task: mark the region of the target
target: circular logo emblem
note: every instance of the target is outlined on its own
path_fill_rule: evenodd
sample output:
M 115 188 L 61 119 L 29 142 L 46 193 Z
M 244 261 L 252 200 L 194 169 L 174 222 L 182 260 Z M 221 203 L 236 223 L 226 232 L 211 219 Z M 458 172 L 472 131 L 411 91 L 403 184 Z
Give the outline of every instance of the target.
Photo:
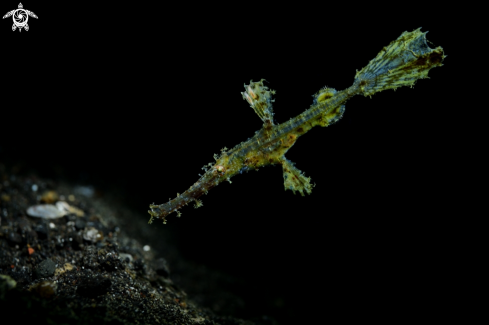
M 18 9 L 13 13 L 13 17 L 14 23 L 17 27 L 22 27 L 26 25 L 28 20 L 28 15 L 26 11 L 22 9 Z

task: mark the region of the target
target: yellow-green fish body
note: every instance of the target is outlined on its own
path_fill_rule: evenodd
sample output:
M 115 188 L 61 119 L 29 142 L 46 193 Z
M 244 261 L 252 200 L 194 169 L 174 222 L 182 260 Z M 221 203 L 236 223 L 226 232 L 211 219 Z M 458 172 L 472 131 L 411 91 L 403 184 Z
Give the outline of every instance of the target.
M 274 125 L 271 95 L 275 93 L 263 84 L 263 80 L 245 85 L 245 92 L 241 93 L 264 123 L 263 128 L 256 132 L 253 137 L 229 150 L 223 149 L 221 155 L 215 155 L 216 163 L 204 166 L 205 174 L 186 191 L 167 203 L 159 205 L 150 205 L 151 224 L 153 218 L 161 218 L 166 224 L 166 216 L 174 211 L 180 216 L 179 209 L 195 200 L 195 208 L 203 205 L 198 198 L 220 183 L 227 180 L 239 173 L 268 165 L 279 164 L 283 167 L 285 189 L 310 194 L 313 186 L 308 178 L 289 161 L 285 157 L 285 153 L 292 147 L 299 137 L 317 125 L 325 127 L 334 123 L 340 119 L 344 111 L 346 101 L 356 95 L 370 96 L 378 92 L 403 86 L 413 86 L 416 80 L 426 78 L 430 69 L 441 65 L 445 56 L 441 47 L 432 50 L 427 44 L 425 34 L 418 29 L 412 32 L 405 32 L 381 51 L 365 68 L 357 72 L 352 86 L 342 91 L 337 91 L 331 88 L 321 89 L 314 97 L 314 101 L 310 108 L 294 118 L 279 125 Z

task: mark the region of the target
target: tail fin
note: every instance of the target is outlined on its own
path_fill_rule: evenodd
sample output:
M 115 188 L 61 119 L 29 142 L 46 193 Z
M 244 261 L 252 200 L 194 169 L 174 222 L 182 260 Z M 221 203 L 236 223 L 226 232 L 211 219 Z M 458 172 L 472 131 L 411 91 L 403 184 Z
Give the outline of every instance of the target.
M 427 32 L 423 33 L 418 29 L 411 32 L 405 32 L 396 40 L 392 42 L 379 53 L 369 64 L 356 74 L 355 81 L 360 83 L 362 90 L 363 96 L 370 96 L 377 92 L 389 89 L 395 89 L 402 86 L 413 86 L 416 80 L 426 78 L 429 71 L 432 67 L 442 66 L 442 62 L 445 56 L 441 47 L 432 49 L 427 45 L 425 36 Z

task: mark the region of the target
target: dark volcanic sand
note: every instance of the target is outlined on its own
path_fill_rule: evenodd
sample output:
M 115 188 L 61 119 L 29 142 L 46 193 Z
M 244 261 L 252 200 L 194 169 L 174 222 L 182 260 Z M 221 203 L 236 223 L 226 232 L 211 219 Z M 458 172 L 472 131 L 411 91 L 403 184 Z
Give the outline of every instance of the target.
M 275 324 L 269 317 L 263 316 L 258 320 L 244 320 L 230 316 L 240 308 L 241 299 L 222 288 L 236 280 L 231 277 L 184 261 L 171 243 L 171 234 L 147 225 L 144 218 L 133 213 L 107 194 L 102 198 L 88 187 L 77 187 L 37 178 L 16 176 L 0 164 L 0 309 L 3 313 L 15 310 L 20 311 L 14 315 L 16 323 L 67 323 L 72 324 L 95 323 L 128 324 L 137 323 L 166 324 Z M 64 202 L 81 210 L 56 219 L 46 219 L 28 216 L 27 208 L 40 204 L 54 204 L 59 201 Z M 193 291 L 194 300 L 190 299 L 185 290 Z M 179 279 L 180 285 L 175 284 L 173 277 Z M 212 310 L 201 305 L 213 306 Z

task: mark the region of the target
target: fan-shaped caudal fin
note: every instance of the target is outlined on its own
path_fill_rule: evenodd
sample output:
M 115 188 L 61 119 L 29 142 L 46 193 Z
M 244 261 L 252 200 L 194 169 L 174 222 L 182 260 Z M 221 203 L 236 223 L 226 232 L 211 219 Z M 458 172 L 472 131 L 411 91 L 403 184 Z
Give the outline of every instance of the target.
M 427 32 L 423 33 L 419 28 L 412 32 L 405 32 L 396 40 L 392 42 L 379 53 L 369 64 L 356 74 L 355 81 L 358 82 L 364 96 L 370 96 L 377 92 L 389 89 L 395 89 L 402 86 L 413 86 L 416 80 L 426 78 L 430 69 L 434 67 L 442 66 L 442 62 L 445 56 L 441 47 L 432 49 L 427 45 L 425 36 Z
M 310 178 L 303 175 L 302 172 L 295 167 L 292 162 L 284 158 L 283 158 L 282 162 L 283 170 L 284 182 L 285 190 L 290 189 L 295 195 L 295 191 L 299 191 L 303 197 L 304 195 L 304 191 L 311 195 L 312 187 L 314 186 L 310 184 Z
M 271 95 L 276 93 L 274 90 L 269 90 L 268 87 L 263 84 L 264 79 L 257 82 L 250 81 L 249 85 L 244 85 L 246 91 L 241 93 L 243 97 L 250 105 L 254 110 L 257 115 L 262 119 L 265 125 L 273 125 L 273 117 L 272 102 L 275 101 L 271 99 Z

